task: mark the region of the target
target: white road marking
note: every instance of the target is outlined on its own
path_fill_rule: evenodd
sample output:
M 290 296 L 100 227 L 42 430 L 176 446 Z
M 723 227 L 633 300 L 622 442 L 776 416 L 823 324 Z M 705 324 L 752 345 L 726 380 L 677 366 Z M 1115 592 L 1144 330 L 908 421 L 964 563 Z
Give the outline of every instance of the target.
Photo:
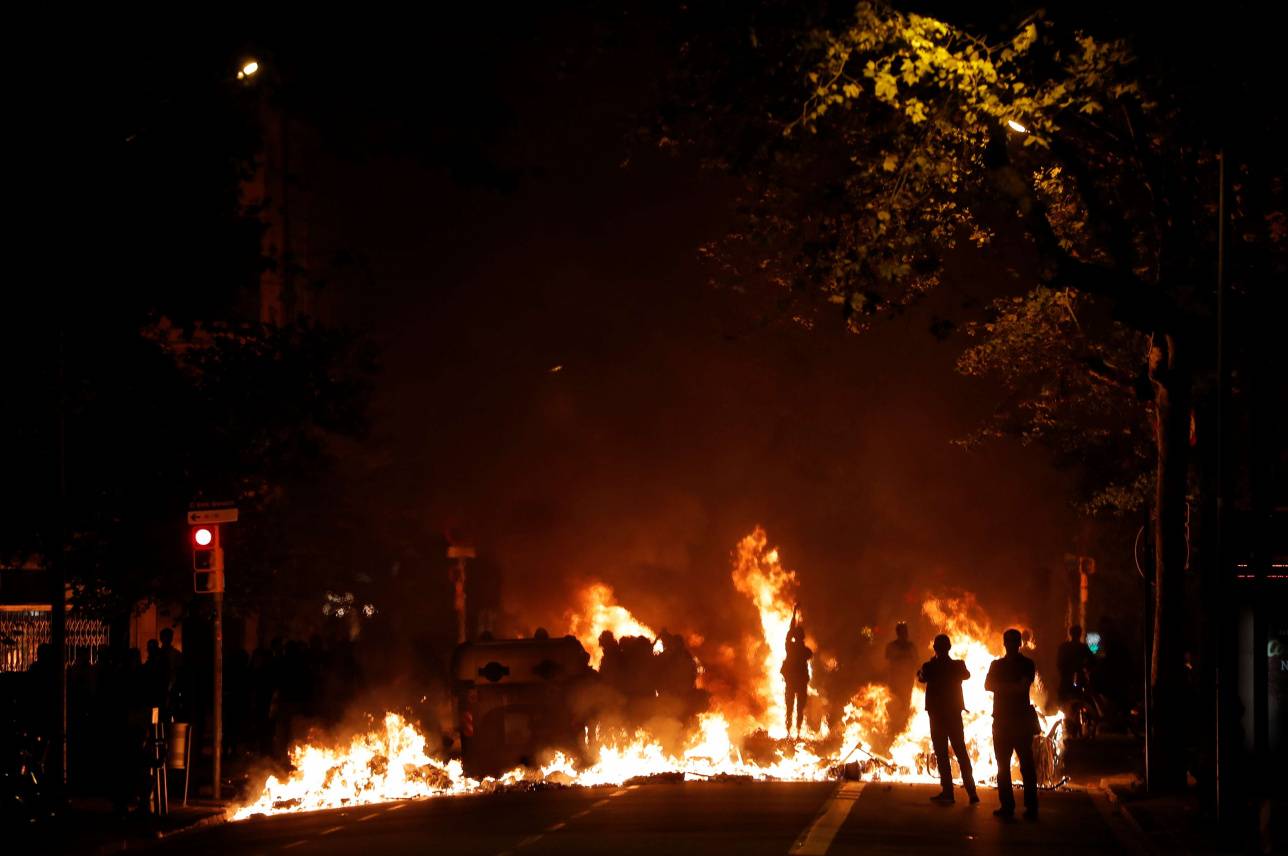
M 390 812 L 398 810 L 407 807 L 408 803 L 407 802 L 395 804 L 385 809 L 386 812 Z
M 496 856 L 512 856 L 515 852 L 540 840 L 548 833 L 556 832 L 566 827 L 568 821 L 561 821 L 545 829 L 543 833 L 531 835 L 519 841 L 511 848 L 500 852 Z M 594 803 L 588 808 L 570 816 L 569 820 L 577 819 L 586 816 L 594 809 L 609 803 L 611 798 L 622 795 L 639 786 L 632 786 L 627 788 L 621 789 Z
M 850 782 L 843 783 L 824 805 L 818 816 L 788 852 L 792 856 L 825 856 L 834 838 L 852 810 L 865 786 L 864 782 Z
M 291 849 L 308 843 L 308 840 L 299 840 L 283 846 L 283 850 L 287 849 Z
M 329 828 L 325 830 L 320 833 L 322 835 L 328 835 L 340 831 L 345 827 L 341 826 L 334 826 L 336 827 Z
M 379 816 L 381 812 L 374 812 L 364 816 L 358 819 L 361 821 L 366 821 L 375 818 Z

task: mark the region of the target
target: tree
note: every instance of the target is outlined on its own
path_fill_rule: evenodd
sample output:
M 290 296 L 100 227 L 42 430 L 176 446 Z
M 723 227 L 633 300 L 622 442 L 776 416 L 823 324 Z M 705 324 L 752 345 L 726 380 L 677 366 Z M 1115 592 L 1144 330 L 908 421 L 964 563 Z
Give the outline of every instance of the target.
M 61 517 L 68 533 L 67 572 L 81 605 L 109 615 L 121 614 L 139 601 L 162 597 L 181 598 L 191 592 L 190 559 L 183 516 L 189 502 L 201 498 L 237 501 L 244 515 L 233 537 L 251 549 L 237 549 L 232 601 L 254 602 L 305 580 L 315 590 L 348 568 L 317 555 L 326 539 L 313 528 L 285 530 L 278 520 L 318 491 L 333 438 L 361 435 L 373 362 L 367 347 L 350 335 L 304 323 L 283 327 L 245 325 L 202 328 L 191 334 L 166 326 L 151 326 L 132 335 L 114 326 L 72 329 L 63 371 L 66 491 Z M 57 527 L 52 511 L 58 451 L 51 442 L 55 366 L 27 373 L 17 395 L 27 406 L 5 423 L 6 448 L 21 451 L 9 458 L 5 481 L 24 488 L 6 493 L 0 556 L 9 562 L 42 561 L 56 549 Z
M 746 180 L 742 227 L 707 251 L 727 279 L 765 283 L 791 305 L 821 293 L 855 331 L 914 302 L 939 284 L 947 255 L 998 247 L 1033 284 L 1026 295 L 1000 305 L 960 364 L 966 373 L 1000 372 L 1016 397 L 999 424 L 1062 449 L 1122 461 L 1122 478 L 1102 484 L 1099 500 L 1128 504 L 1144 436 L 1152 453 L 1156 599 L 1151 670 L 1158 749 L 1150 754 L 1156 786 L 1183 784 L 1184 571 L 1187 555 L 1185 527 L 1192 436 L 1195 388 L 1210 389 L 1221 123 L 1209 103 L 1213 91 L 1181 87 L 1177 68 L 1151 44 L 1141 53 L 1125 40 L 1058 25 L 1039 11 L 1004 23 L 1003 35 L 873 3 L 860 3 L 849 21 L 809 30 L 787 53 L 748 61 L 795 68 L 804 91 L 790 115 L 779 112 L 760 122 L 766 140 L 740 173 Z M 1244 144 L 1239 149 L 1227 226 L 1244 247 L 1233 292 L 1261 287 L 1282 265 L 1282 170 L 1264 146 Z M 1112 313 L 1090 330 L 1078 320 L 1089 306 Z M 1236 102 L 1258 103 L 1251 94 L 1215 92 L 1227 110 Z M 753 116 L 782 98 L 752 94 L 748 111 Z M 1186 49 L 1204 46 L 1190 31 Z M 1124 427 L 1134 412 L 1148 420 Z

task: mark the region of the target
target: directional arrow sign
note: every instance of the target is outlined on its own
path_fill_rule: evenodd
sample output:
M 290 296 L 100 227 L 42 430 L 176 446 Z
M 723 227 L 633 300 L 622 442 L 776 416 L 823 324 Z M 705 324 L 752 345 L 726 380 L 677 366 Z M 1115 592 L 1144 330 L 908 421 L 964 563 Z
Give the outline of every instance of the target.
M 187 514 L 188 523 L 191 525 L 225 523 L 237 522 L 238 518 L 238 509 L 234 507 L 226 507 L 224 508 L 202 509 L 190 509 Z

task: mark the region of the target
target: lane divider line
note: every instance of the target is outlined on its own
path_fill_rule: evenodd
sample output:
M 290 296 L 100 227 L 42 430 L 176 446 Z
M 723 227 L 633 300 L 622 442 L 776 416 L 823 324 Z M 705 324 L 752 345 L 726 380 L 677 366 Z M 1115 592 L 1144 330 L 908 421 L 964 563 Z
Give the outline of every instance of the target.
M 366 821 L 378 817 L 382 812 L 374 812 L 359 818 L 359 821 Z
M 824 856 L 828 851 L 834 838 L 852 811 L 866 783 L 861 781 L 848 781 L 841 784 L 823 806 L 815 820 L 796 842 L 789 851 L 790 856 Z
M 515 852 L 532 844 L 542 839 L 545 834 L 556 832 L 561 830 L 567 826 L 567 820 L 556 823 L 546 828 L 543 832 L 528 836 L 516 843 L 512 848 L 499 852 L 496 856 L 512 856 Z M 594 803 L 586 809 L 570 816 L 568 820 L 578 819 L 589 814 L 596 808 L 602 807 L 610 802 L 611 798 L 623 795 L 639 786 L 636 785 L 621 789 Z
M 306 844 L 309 841 L 305 840 L 300 840 L 287 844 L 282 847 L 283 850 L 290 849 Z
M 340 831 L 345 827 L 341 826 L 335 826 L 322 831 L 320 834 L 323 835 L 328 835 Z
M 404 802 L 395 804 L 385 809 L 385 812 L 390 812 L 402 809 L 406 807 L 410 803 Z

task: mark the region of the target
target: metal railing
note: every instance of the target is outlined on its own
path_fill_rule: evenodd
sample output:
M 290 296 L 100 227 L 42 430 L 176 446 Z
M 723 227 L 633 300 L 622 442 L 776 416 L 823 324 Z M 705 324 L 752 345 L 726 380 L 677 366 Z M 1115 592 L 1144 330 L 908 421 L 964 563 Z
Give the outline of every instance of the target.
M 50 618 L 47 612 L 26 611 L 11 613 L 0 613 L 0 672 L 26 672 L 36 660 L 39 646 L 51 642 Z M 83 656 L 91 665 L 96 664 L 101 651 L 109 645 L 109 626 L 97 619 L 80 617 L 69 617 L 66 622 L 66 665 L 73 665 Z

